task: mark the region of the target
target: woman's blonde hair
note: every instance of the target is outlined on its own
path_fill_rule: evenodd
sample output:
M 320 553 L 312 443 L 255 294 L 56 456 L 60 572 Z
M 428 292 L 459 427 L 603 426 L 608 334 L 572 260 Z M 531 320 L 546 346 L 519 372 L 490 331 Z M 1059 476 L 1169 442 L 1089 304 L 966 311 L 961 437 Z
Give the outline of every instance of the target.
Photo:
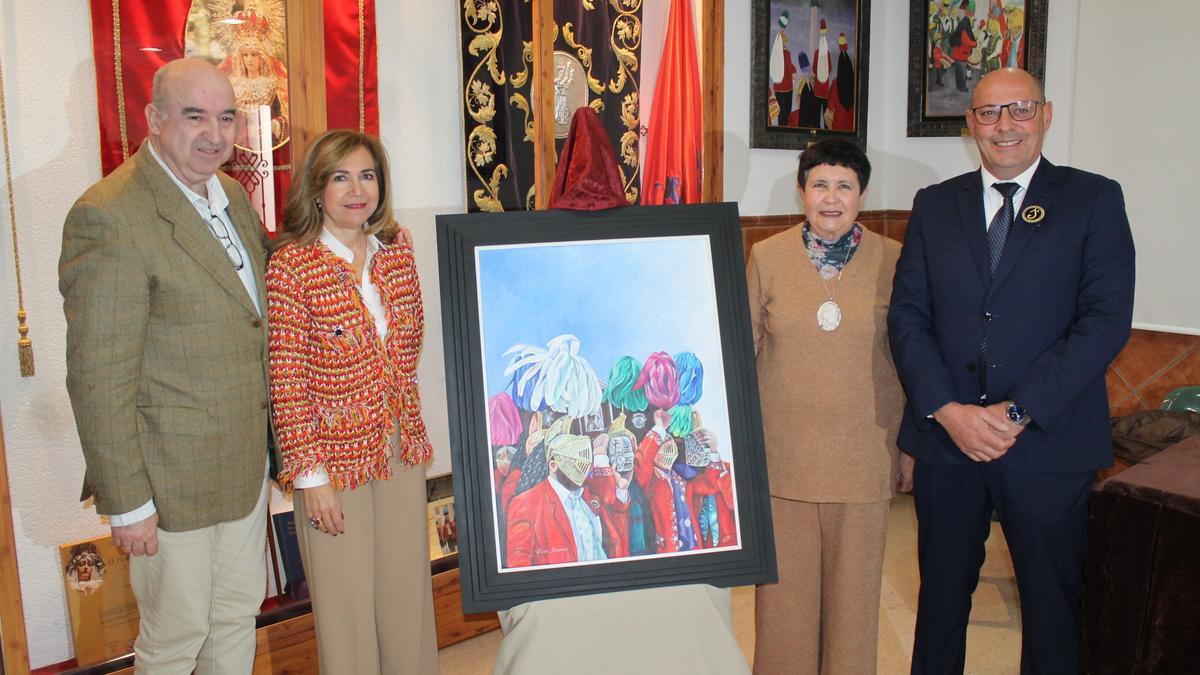
M 366 148 L 373 157 L 379 194 L 377 207 L 367 220 L 364 230 L 368 235 L 378 234 L 383 238 L 392 237 L 397 229 L 392 215 L 389 179 L 389 163 L 387 153 L 379 139 L 356 131 L 339 129 L 327 131 L 316 138 L 309 147 L 299 170 L 294 176 L 283 211 L 282 231 L 272 244 L 275 249 L 293 241 L 305 246 L 317 240 L 324 221 L 319 199 L 334 173 L 345 158 L 359 148 Z

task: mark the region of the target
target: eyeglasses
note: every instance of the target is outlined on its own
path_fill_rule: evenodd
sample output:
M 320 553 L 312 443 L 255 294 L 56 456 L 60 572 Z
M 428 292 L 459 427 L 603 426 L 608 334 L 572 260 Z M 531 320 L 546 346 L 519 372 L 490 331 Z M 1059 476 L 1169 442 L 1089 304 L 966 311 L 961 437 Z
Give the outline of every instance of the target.
M 244 267 L 244 261 L 241 253 L 239 249 L 233 242 L 226 225 L 217 215 L 210 213 L 209 227 L 213 235 L 217 238 L 224 248 L 227 255 L 237 271 L 242 271 Z
M 973 115 L 976 122 L 983 125 L 994 125 L 1000 120 L 1003 110 L 1007 109 L 1012 121 L 1027 121 L 1036 117 L 1038 105 L 1044 105 L 1046 101 L 1027 100 L 1029 101 L 1016 101 L 1003 105 L 985 105 L 976 107 L 969 110 Z

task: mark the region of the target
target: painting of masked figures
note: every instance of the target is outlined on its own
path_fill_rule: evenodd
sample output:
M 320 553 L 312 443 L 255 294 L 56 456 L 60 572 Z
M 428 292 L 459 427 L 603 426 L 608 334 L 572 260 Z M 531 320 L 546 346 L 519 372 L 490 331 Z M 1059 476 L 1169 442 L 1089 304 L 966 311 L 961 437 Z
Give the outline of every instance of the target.
M 723 574 L 773 576 L 773 556 L 753 361 L 745 308 L 745 283 L 735 205 L 705 205 L 683 208 L 623 208 L 606 215 L 561 212 L 490 214 L 439 218 L 439 253 L 461 255 L 443 269 L 443 289 L 449 267 L 469 276 L 442 298 L 453 307 L 447 320 L 465 319 L 466 334 L 447 329 L 447 369 L 459 383 L 462 425 L 452 436 L 456 503 L 465 504 L 458 517 L 465 607 L 498 609 L 534 598 L 698 581 Z
M 866 136 L 867 85 L 868 77 L 870 0 L 753 0 L 752 53 L 751 147 L 803 149 L 808 144 L 824 138 L 840 138 L 865 145 Z
M 990 72 L 1003 68 L 1025 69 L 1039 79 L 1044 76 L 1045 60 L 1047 1 L 1043 0 L 910 0 L 910 48 L 908 136 L 959 136 L 966 131 L 965 115 L 977 82 Z

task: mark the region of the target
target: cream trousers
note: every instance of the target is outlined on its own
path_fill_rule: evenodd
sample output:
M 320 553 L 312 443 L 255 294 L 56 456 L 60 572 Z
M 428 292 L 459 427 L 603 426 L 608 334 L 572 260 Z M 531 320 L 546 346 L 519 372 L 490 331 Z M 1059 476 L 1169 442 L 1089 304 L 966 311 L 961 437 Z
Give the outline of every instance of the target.
M 140 613 L 139 634 L 135 642 L 135 672 L 153 674 L 195 673 L 199 675 L 251 673 L 255 654 L 255 621 L 266 592 L 266 562 L 265 553 L 268 482 L 264 479 L 260 496 L 252 511 L 241 519 L 186 532 L 157 531 L 159 550 L 154 556 L 133 556 L 130 566 L 131 583 Z

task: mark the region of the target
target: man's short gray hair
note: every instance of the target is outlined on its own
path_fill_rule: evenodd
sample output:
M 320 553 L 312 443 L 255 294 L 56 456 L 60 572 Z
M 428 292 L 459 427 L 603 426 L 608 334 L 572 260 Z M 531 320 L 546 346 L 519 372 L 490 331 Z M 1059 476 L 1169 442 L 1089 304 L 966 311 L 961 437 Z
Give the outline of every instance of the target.
M 170 64 L 166 64 L 158 69 L 155 73 L 152 80 L 152 97 L 151 102 L 154 107 L 159 118 L 166 118 L 169 108 L 167 98 L 169 85 L 167 71 Z

